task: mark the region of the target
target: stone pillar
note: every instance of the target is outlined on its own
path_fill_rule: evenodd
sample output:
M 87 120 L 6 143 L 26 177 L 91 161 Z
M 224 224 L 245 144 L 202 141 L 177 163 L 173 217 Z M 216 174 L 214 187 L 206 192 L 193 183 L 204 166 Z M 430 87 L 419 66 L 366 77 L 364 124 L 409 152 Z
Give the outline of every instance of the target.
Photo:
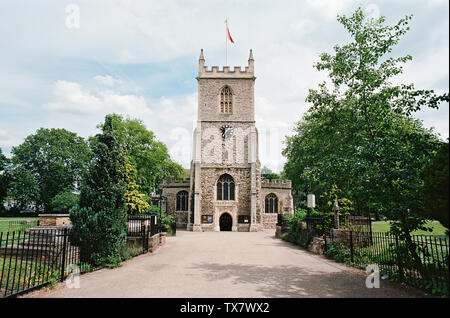
M 257 199 L 256 170 L 257 150 L 256 131 L 254 127 L 251 127 L 248 140 L 248 162 L 251 168 L 251 190 L 250 188 L 251 194 L 251 218 L 250 231 L 253 232 L 258 231 L 260 227 L 257 223 L 256 211 L 257 209 Z
M 198 232 L 202 230 L 201 227 L 200 212 L 201 214 L 201 153 L 201 124 L 202 123 L 198 122 L 197 127 L 194 132 L 194 190 L 194 218 L 193 231 Z

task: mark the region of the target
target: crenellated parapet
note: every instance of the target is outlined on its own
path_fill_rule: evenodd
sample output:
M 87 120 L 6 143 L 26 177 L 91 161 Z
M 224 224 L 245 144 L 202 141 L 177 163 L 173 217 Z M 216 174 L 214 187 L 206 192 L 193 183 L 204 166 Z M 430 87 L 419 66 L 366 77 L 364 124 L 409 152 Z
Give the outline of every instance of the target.
M 163 188 L 170 188 L 174 187 L 176 188 L 181 187 L 185 187 L 189 188 L 190 186 L 190 178 L 185 178 L 187 179 L 179 179 L 163 180 L 162 185 Z
M 292 188 L 292 184 L 291 180 L 287 180 L 271 179 L 265 179 L 261 180 L 261 187 L 263 188 L 267 188 L 286 189 L 290 189 Z
M 248 62 L 248 66 L 243 69 L 239 66 L 234 66 L 232 69 L 228 66 L 223 66 L 222 69 L 219 69 L 219 66 L 213 66 L 209 69 L 208 66 L 205 66 L 205 60 L 203 54 L 203 50 L 202 48 L 199 60 L 199 71 L 197 79 L 204 78 L 246 78 L 253 79 L 255 78 L 254 73 L 254 61 L 253 57 L 252 50 L 250 50 L 250 54 Z

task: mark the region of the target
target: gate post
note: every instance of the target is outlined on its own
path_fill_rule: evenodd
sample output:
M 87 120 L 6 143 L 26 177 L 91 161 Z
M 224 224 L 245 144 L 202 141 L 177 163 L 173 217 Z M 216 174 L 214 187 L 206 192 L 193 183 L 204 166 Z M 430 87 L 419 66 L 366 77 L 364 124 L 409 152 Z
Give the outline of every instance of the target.
M 349 232 L 350 244 L 350 253 L 351 261 L 353 264 L 354 258 L 353 241 L 353 231 L 350 230 Z
M 397 234 L 393 234 L 395 235 L 396 253 L 396 261 L 398 265 L 399 275 L 401 281 L 403 281 L 403 268 L 401 264 L 400 250 L 399 247 L 398 235 Z
M 61 281 L 64 281 L 65 271 L 66 258 L 67 240 L 68 233 L 66 228 L 64 228 L 63 231 L 64 240 L 63 247 L 62 259 L 61 268 L 61 278 L 60 276 Z

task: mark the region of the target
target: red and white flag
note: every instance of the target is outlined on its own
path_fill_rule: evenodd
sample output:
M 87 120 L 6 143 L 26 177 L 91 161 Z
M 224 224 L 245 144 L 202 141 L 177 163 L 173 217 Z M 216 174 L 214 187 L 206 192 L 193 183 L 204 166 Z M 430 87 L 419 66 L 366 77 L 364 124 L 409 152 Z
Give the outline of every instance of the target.
M 233 42 L 234 44 L 234 42 L 230 34 L 230 33 L 227 23 L 226 25 L 228 37 L 232 44 Z
M 234 44 L 235 43 L 231 36 L 230 32 L 228 27 L 227 20 L 225 20 L 226 28 L 226 61 L 225 65 L 228 65 L 228 57 L 227 59 L 228 52 L 227 54 L 228 50 L 227 48 L 228 44 L 228 40 L 232 43 Z

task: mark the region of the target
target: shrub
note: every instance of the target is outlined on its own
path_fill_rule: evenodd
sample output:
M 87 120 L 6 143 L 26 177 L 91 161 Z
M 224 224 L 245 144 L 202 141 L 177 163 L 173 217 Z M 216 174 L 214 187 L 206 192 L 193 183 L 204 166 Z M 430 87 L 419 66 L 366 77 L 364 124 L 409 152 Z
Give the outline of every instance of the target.
M 126 243 L 127 220 L 125 202 L 125 192 L 126 188 L 124 148 L 118 141 L 112 131 L 111 116 L 106 116 L 102 134 L 97 135 L 91 141 L 93 159 L 89 168 L 89 173 L 84 179 L 81 187 L 80 202 L 79 206 L 71 210 L 70 216 L 73 226 L 72 231 L 74 244 L 80 246 L 81 260 L 95 266 L 117 266 L 121 260 L 120 251 Z
M 350 251 L 347 247 L 342 244 L 331 244 L 328 248 L 324 255 L 339 262 L 350 262 Z
M 125 246 L 121 248 L 120 252 L 121 258 L 123 261 L 128 260 L 138 255 L 142 254 L 142 248 L 141 246 L 131 245 L 125 245 Z
M 51 207 L 53 212 L 58 213 L 69 213 L 72 208 L 77 205 L 79 200 L 79 196 L 76 194 L 72 193 L 72 191 L 63 191 L 56 195 L 51 201 Z
M 297 209 L 294 215 L 284 215 L 283 218 L 287 223 L 288 231 L 281 236 L 282 239 L 304 247 L 308 246 L 310 237 L 306 230 L 301 230 L 300 223 L 305 221 L 308 214 L 308 210 L 301 208 L 297 208 Z M 310 209 L 309 214 L 311 216 L 321 216 L 324 214 L 314 209 Z

